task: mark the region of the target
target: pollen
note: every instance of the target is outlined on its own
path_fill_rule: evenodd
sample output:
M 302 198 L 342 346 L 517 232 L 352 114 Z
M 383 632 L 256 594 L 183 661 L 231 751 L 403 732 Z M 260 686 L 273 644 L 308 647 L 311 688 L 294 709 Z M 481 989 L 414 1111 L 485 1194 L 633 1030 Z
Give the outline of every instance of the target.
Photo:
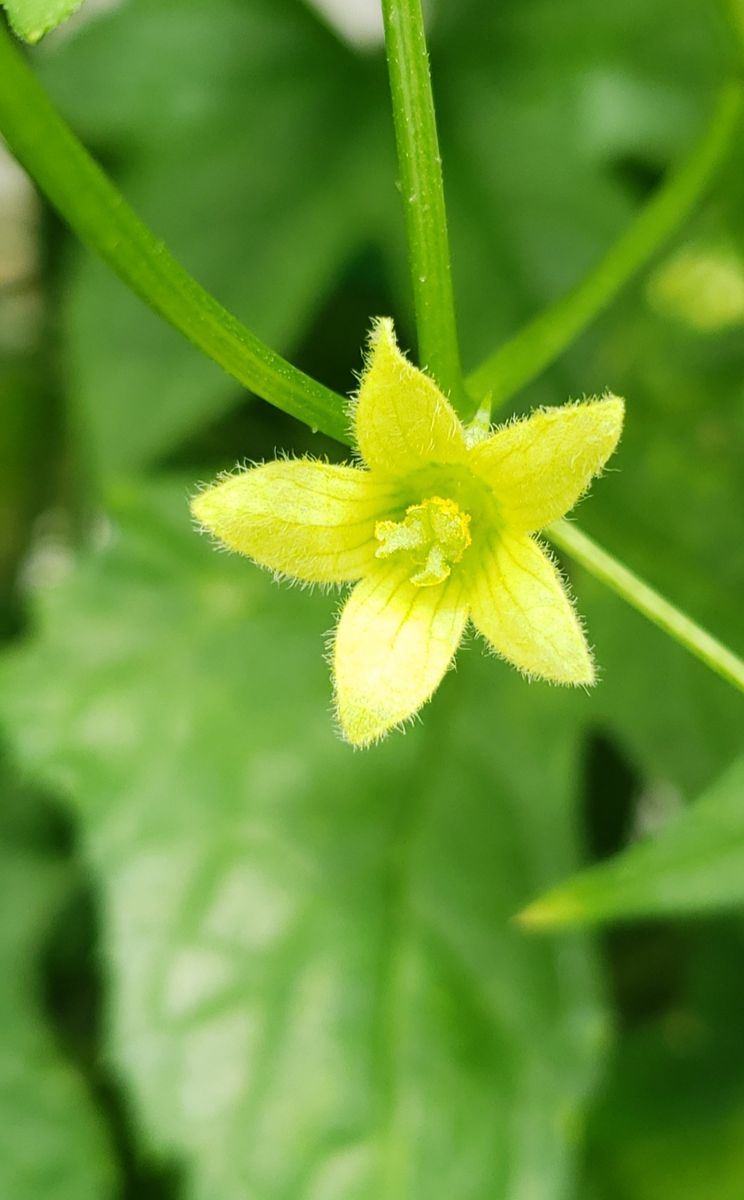
M 376 553 L 377 558 L 386 559 L 397 555 L 411 566 L 410 582 L 419 587 L 430 587 L 444 582 L 450 575 L 452 567 L 460 561 L 471 543 L 470 527 L 471 516 L 452 500 L 434 496 L 408 508 L 403 521 L 379 520 L 375 527 L 375 537 L 379 543 Z

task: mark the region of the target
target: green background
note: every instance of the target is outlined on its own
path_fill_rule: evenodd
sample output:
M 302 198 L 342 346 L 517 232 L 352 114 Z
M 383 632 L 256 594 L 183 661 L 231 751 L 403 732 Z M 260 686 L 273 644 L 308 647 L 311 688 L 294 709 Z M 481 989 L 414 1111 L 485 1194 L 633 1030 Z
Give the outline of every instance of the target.
M 150 313 L 43 208 L 37 211 L 38 265 L 0 294 L 1 615 L 7 646 L 0 664 L 0 1031 L 0 1195 L 14 1200 L 534 1200 L 739 1200 L 744 1193 L 743 933 L 744 801 L 741 697 L 578 569 L 568 568 L 603 676 L 591 695 L 527 683 L 469 643 L 419 724 L 369 753 L 354 753 L 334 737 L 324 643 L 339 597 L 280 587 L 248 563 L 216 553 L 190 530 L 187 495 L 219 470 L 281 450 L 344 453 L 251 397 Z M 415 342 L 383 56 L 353 51 L 300 0 L 131 0 L 44 40 L 32 63 L 55 101 L 143 217 L 204 284 L 264 339 L 332 387 L 350 393 L 371 316 L 393 314 L 404 346 Z M 737 68 L 737 47 L 721 10 L 706 0 L 462 0 L 431 7 L 431 42 L 464 362 L 469 367 L 584 276 L 704 130 L 720 86 Z M 732 256 L 744 275 L 744 155 L 738 150 L 693 220 L 557 364 L 518 398 L 518 410 L 610 389 L 628 399 L 623 447 L 580 513 L 584 528 L 742 654 L 744 567 L 744 340 L 741 323 L 701 333 L 686 315 L 698 296 L 666 309 L 650 300 L 649 279 L 686 243 Z M 659 829 L 643 893 L 618 901 L 617 879 L 598 876 L 595 918 L 626 916 L 612 931 L 527 934 L 512 918 L 538 894 Z M 16 333 L 29 297 L 36 316 Z

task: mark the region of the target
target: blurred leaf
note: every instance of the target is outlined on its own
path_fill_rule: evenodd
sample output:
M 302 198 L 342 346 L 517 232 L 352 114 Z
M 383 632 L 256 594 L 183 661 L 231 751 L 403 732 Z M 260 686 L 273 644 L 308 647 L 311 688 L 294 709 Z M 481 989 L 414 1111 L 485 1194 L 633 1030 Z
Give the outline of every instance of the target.
M 111 13 L 102 14 L 40 61 L 42 78 L 78 132 L 111 169 L 128 200 L 200 281 L 273 347 L 292 351 L 350 256 L 368 238 L 374 165 L 365 159 L 369 68 L 344 49 L 298 0 L 186 0 L 174 7 L 170 0 L 132 0 Z M 140 465 L 172 450 L 173 445 L 241 398 L 239 386 L 144 307 L 100 262 L 81 250 L 66 282 L 69 382 L 74 403 L 81 406 L 97 466 L 105 472 Z
M 608 862 L 591 869 L 558 886 L 533 903 L 521 914 L 522 922 L 532 927 L 604 922 L 631 917 L 664 915 L 687 912 L 697 913 L 744 904 L 744 757 L 693 807 L 676 817 L 654 837 L 634 845 Z
M 58 904 L 64 882 L 62 868 L 50 860 L 4 843 L 0 847 L 0 893 L 4 899 L 0 931 L 0 1195 L 13 1200 L 107 1200 L 114 1188 L 114 1170 L 104 1133 L 78 1076 L 61 1058 L 42 1019 L 38 994 L 37 963 L 40 948 Z
M 604 1039 L 591 968 L 582 942 L 567 938 L 559 946 L 521 936 L 508 919 L 529 894 L 570 869 L 579 718 L 585 698 L 535 688 L 467 648 L 419 727 L 366 754 L 354 753 L 332 734 L 321 636 L 331 623 L 330 599 L 279 588 L 244 561 L 218 554 L 191 533 L 182 494 L 152 489 L 122 496 L 107 546 L 40 599 L 39 633 L 3 667 L 1 704 L 26 768 L 67 792 L 79 815 L 88 855 L 103 892 L 111 983 L 111 1052 L 128 1082 L 143 1133 L 158 1152 L 184 1159 L 198 1200 L 304 1196 L 311 1200 L 508 1196 L 517 1200 L 555 1200 L 568 1195 L 582 1112 Z
M 602 527 L 608 537 L 624 537 L 636 560 L 665 587 L 689 594 L 688 606 L 743 651 L 744 643 L 736 590 L 744 578 L 744 550 L 739 536 L 744 484 L 739 466 L 744 448 L 744 341 L 738 331 L 723 332 L 703 338 L 686 336 L 676 322 L 666 321 L 649 312 L 639 295 L 616 318 L 602 352 L 588 366 L 590 381 L 600 371 L 623 386 L 630 407 L 619 463 L 619 476 L 612 478 L 600 504 L 586 510 L 589 522 Z
M 589 1130 L 589 1191 L 579 1190 L 582 1200 L 697 1200 L 701 1195 L 716 1200 L 738 1200 L 744 1192 L 744 1060 L 741 1028 L 742 964 L 744 960 L 741 922 L 711 922 L 694 937 L 687 936 L 686 975 L 681 994 L 663 1016 L 625 1033 L 614 1058 L 610 1080 L 591 1119 Z
M 731 326 L 744 325 L 744 260 L 732 247 L 705 243 L 688 243 L 661 264 L 649 280 L 647 291 L 649 301 L 662 313 L 689 325 L 693 329 L 701 333 L 714 333 Z
M 600 680 L 587 707 L 587 721 L 611 737 L 644 775 L 651 789 L 670 787 L 677 802 L 694 800 L 741 752 L 742 695 L 603 586 L 577 569 L 574 574 L 575 587 L 600 666 Z
M 433 74 L 440 124 L 464 355 L 467 365 L 473 366 L 530 317 L 575 285 L 619 236 L 664 171 L 690 149 L 709 116 L 715 92 L 726 75 L 730 52 L 725 27 L 715 5 L 702 5 L 696 0 L 632 0 L 617 7 L 598 0 L 536 0 L 495 4 L 487 0 L 464 0 L 456 6 L 440 4 L 432 39 Z
M 724 0 L 724 6 L 730 22 L 737 36 L 740 58 L 744 51 L 744 4 L 743 0 Z
M 7 13 L 11 26 L 20 37 L 31 43 L 37 42 L 47 33 L 58 26 L 80 7 L 84 0 L 1 0 Z
M 47 503 L 55 482 L 56 455 L 60 452 L 58 439 L 49 436 L 58 416 L 50 403 L 44 369 L 38 357 L 27 355 L 5 356 L 0 351 L 0 393 L 3 405 L 3 419 L 0 425 L 0 457 L 3 467 L 0 477 L 0 636 L 6 636 L 17 622 L 15 587 L 18 571 L 26 552 L 32 525 L 40 510 Z

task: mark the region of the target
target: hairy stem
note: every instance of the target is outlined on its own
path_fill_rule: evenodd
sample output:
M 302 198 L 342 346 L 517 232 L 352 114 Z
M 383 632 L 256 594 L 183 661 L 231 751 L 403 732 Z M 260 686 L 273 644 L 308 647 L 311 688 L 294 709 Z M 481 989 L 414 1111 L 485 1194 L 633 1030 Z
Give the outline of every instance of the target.
M 706 190 L 735 140 L 742 110 L 742 88 L 736 83 L 723 89 L 707 132 L 686 161 L 641 211 L 639 215 L 592 272 L 587 275 L 574 290 L 525 326 L 467 378 L 468 389 L 477 400 L 490 391 L 494 408 L 503 404 L 546 369 L 580 334 L 652 257 L 666 240 L 681 224 Z
M 464 391 L 457 334 L 441 164 L 422 11 L 421 0 L 383 0 L 386 48 L 409 254 L 409 260 L 415 305 L 420 365 L 430 373 L 463 416 L 471 415 L 471 405 Z
M 77 235 L 96 251 L 136 294 L 243 385 L 278 408 L 341 441 L 349 441 L 344 399 L 297 369 L 261 341 L 192 278 L 132 210 L 54 108 L 0 21 L 0 130 L 8 146 Z
M 724 679 L 744 692 L 744 661 L 682 612 L 586 535 L 573 523 L 561 519 L 545 531 L 552 542 L 569 555 L 591 574 L 630 604 Z

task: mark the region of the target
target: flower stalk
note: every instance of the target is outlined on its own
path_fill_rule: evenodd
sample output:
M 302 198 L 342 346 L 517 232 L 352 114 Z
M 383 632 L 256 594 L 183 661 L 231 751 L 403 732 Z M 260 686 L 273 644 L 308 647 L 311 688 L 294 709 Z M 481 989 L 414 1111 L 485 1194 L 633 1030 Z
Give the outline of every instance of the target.
M 415 305 L 419 364 L 432 376 L 463 419 L 471 416 L 473 407 L 463 386 L 456 322 L 442 172 L 421 0 L 383 0 L 385 39 L 409 256 L 409 264 Z
M 596 578 L 661 629 L 721 677 L 740 690 L 744 692 L 744 661 L 585 534 L 572 522 L 559 520 L 544 531 L 550 540 Z

